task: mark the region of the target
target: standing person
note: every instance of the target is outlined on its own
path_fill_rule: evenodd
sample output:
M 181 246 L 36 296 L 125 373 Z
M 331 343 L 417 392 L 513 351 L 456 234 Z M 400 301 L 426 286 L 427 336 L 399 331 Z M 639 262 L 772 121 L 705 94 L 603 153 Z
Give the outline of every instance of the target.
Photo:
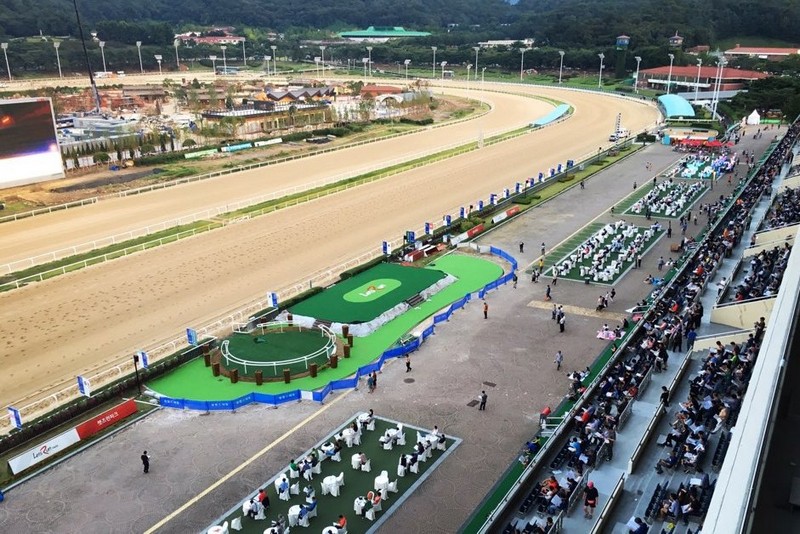
M 670 392 L 666 386 L 662 386 L 661 389 L 662 391 L 660 397 L 660 402 L 664 404 L 665 407 L 669 407 L 670 396 Z
M 411 371 L 411 367 L 410 354 L 406 354 L 405 358 L 406 372 L 410 372 Z
M 669 221 L 668 224 L 667 234 L 667 238 L 670 239 L 672 236 L 672 230 L 671 221 Z
M 541 255 L 544 256 L 546 251 L 546 246 L 544 242 L 542 242 L 541 247 Z
M 377 372 L 373 371 L 371 375 L 373 380 L 373 390 L 377 388 Z
M 485 408 L 487 399 L 487 395 L 485 391 L 486 390 L 482 390 L 480 396 L 479 394 L 478 400 L 480 401 L 479 408 L 480 411 L 485 411 Z
M 557 365 L 557 371 L 560 371 L 562 363 L 563 363 L 563 355 L 561 350 L 560 350 L 556 353 L 554 361 Z
M 687 343 L 687 349 L 688 351 L 692 351 L 697 334 L 694 328 L 690 327 L 686 335 Z
M 513 274 L 512 282 L 513 280 L 513 288 L 515 289 L 517 288 L 518 278 L 518 277 L 515 271 Z
M 368 392 L 371 393 L 373 392 L 375 388 L 374 381 L 372 374 L 370 374 L 369 373 L 367 382 L 368 388 Z
M 550 301 L 551 299 L 551 288 L 549 284 L 548 284 L 546 288 L 546 292 L 545 299 L 546 301 Z
M 638 254 L 636 260 L 636 265 L 637 269 L 641 269 L 642 261 L 642 255 L 640 254 Z
M 536 268 L 533 268 L 532 270 L 531 281 L 533 283 L 538 283 L 538 272 Z
M 635 180 L 633 183 L 633 190 L 636 190 L 637 186 L 637 182 Z
M 557 285 L 558 277 L 558 272 L 554 267 L 553 269 L 553 277 L 551 282 L 554 287 Z
M 519 245 L 519 252 L 522 253 L 524 252 L 524 242 L 520 242 Z
M 538 263 L 539 269 L 539 273 L 541 274 L 543 273 L 544 261 L 544 257 L 541 257 L 539 260 L 539 265 Z
M 583 190 L 585 189 L 585 179 L 582 179 L 580 183 L 580 189 Z
M 488 319 L 488 311 L 489 307 L 487 302 L 484 299 L 483 304 L 483 311 L 484 319 Z
M 565 316 L 562 312 L 560 319 L 559 320 L 559 325 L 560 333 L 564 333 L 565 331 Z
M 553 307 L 551 312 L 551 316 L 552 320 L 556 321 L 558 318 L 558 309 L 556 305 L 557 304 L 553 304 Z
M 141 458 L 141 459 L 143 466 L 143 473 L 147 474 L 148 472 L 149 474 L 150 462 L 150 458 L 146 450 L 142 453 Z
M 663 268 L 665 264 L 665 259 L 664 261 L 663 256 L 661 256 L 658 261 L 657 263 L 657 267 L 658 271 L 662 271 Z
M 596 507 L 599 494 L 598 490 L 595 487 L 593 482 L 589 481 L 584 489 L 584 508 L 585 518 L 591 519 L 593 514 L 594 508 Z

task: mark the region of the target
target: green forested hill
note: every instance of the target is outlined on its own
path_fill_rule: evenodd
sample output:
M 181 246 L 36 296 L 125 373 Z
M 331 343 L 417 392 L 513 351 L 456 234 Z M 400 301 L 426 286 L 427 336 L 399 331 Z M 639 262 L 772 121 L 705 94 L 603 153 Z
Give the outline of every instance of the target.
M 477 24 L 482 35 L 489 32 L 499 38 L 537 37 L 538 43 L 566 47 L 583 47 L 613 44 L 614 36 L 624 33 L 632 37 L 632 47 L 663 45 L 666 38 L 677 31 L 686 38 L 686 46 L 711 43 L 734 37 L 756 36 L 794 42 L 800 40 L 800 1 L 794 0 L 521 0 L 514 6 L 500 0 L 309 0 L 302 1 L 264 0 L 78 0 L 87 29 L 105 20 L 128 21 L 162 21 L 175 27 L 183 25 L 244 25 L 280 31 L 295 28 L 345 29 L 365 27 L 369 25 L 401 25 L 416 29 L 444 31 L 448 24 L 459 24 L 459 32 Z M 71 0 L 3 0 L 0 4 L 0 35 L 11 37 L 35 35 L 41 31 L 48 35 L 75 35 L 76 29 Z

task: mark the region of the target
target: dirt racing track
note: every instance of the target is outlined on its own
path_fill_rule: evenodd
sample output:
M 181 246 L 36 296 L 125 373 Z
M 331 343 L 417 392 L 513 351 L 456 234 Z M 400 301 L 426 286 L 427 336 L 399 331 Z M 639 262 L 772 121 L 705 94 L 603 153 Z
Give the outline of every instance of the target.
M 659 117 L 655 108 L 647 103 L 595 94 L 529 87 L 491 86 L 487 88 L 546 96 L 569 103 L 576 111 L 569 119 L 539 131 L 327 197 L 10 292 L 0 294 L 0 326 L 4 374 L 0 378 L 0 400 L 4 405 L 49 389 L 55 384 L 73 383 L 75 376 L 108 364 L 165 339 L 174 338 L 187 326 L 199 326 L 268 292 L 300 282 L 306 274 L 335 265 L 425 222 L 441 220 L 443 213 L 457 214 L 457 209 L 565 161 L 579 158 L 606 145 L 617 113 L 622 113 L 624 126 L 634 132 L 653 125 Z M 236 174 L 0 225 L 0 263 L 61 248 L 242 199 L 358 169 L 456 142 L 469 142 L 502 129 L 511 130 L 546 114 L 553 106 L 528 97 L 479 91 L 476 96 L 493 104 L 493 110 L 480 119 L 381 142 L 247 172 Z

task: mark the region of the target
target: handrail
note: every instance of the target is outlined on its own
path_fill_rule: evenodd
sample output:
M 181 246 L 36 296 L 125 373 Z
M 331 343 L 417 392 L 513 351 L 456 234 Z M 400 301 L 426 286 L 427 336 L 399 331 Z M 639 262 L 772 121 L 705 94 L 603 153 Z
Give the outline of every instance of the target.
M 650 438 L 652 433 L 658 424 L 661 417 L 665 412 L 665 408 L 663 404 L 659 404 L 659 405 L 651 419 L 642 437 L 633 452 L 628 462 L 627 472 L 628 476 L 632 473 L 639 458 L 643 452 L 647 442 Z

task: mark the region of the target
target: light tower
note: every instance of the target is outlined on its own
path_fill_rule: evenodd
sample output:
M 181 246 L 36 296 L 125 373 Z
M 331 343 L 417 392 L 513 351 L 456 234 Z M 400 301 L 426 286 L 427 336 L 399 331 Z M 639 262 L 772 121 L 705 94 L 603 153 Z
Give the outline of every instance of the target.
M 58 42 L 54 42 L 53 44 L 55 49 L 57 60 L 58 70 L 59 74 L 59 78 L 63 78 L 61 65 L 60 61 L 59 50 L 60 43 Z
M 141 51 L 142 41 L 136 41 L 136 45 L 137 47 L 140 66 L 140 73 L 142 74 L 144 73 L 143 66 Z
M 107 71 L 106 63 L 104 53 L 104 48 L 106 43 L 103 41 L 99 41 L 98 44 L 101 50 L 102 61 L 103 65 L 103 72 L 106 73 Z

